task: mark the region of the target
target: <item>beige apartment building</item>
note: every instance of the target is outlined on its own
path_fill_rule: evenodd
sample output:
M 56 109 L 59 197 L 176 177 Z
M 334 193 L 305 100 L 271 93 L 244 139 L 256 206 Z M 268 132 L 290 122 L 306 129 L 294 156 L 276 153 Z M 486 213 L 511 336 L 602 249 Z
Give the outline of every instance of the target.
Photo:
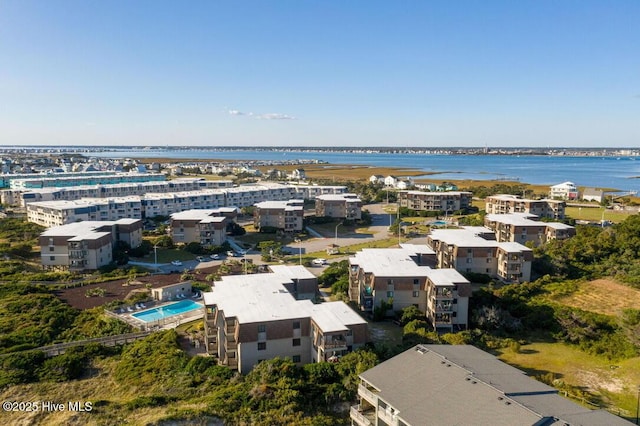
M 266 227 L 270 227 L 287 232 L 298 232 L 303 229 L 304 209 L 303 200 L 290 200 L 286 201 L 263 201 L 254 205 L 254 228 L 259 229 Z
M 351 425 L 356 426 L 490 425 L 495 426 L 603 426 L 628 426 L 632 423 L 603 409 L 591 410 L 560 395 L 557 389 L 530 378 L 522 371 L 500 361 L 494 356 L 471 345 L 432 345 L 422 344 L 414 347 L 360 374 L 360 382 L 358 388 L 358 404 L 350 408 Z
M 349 259 L 350 266 L 349 283 L 349 298 L 358 304 L 363 311 L 371 312 L 383 302 L 391 304 L 390 310 L 397 311 L 412 306 L 417 307 L 436 330 L 449 331 L 466 329 L 468 325 L 468 306 L 471 289 L 469 281 L 454 269 L 432 269 L 429 265 L 435 265 L 435 253 L 426 246 L 403 244 L 401 248 L 381 249 L 364 249 Z
M 476 273 L 489 275 L 504 282 L 523 282 L 530 281 L 531 275 L 531 264 L 533 260 L 533 251 L 520 243 L 512 242 L 500 242 L 496 240 L 495 233 L 488 228 L 480 227 L 464 227 L 457 229 L 432 230 L 427 239 L 427 245 L 436 252 L 437 268 L 453 268 L 462 273 Z
M 450 214 L 456 211 L 468 209 L 471 205 L 472 197 L 472 193 L 459 191 L 441 192 L 405 191 L 398 191 L 398 197 L 399 203 L 401 207 L 405 207 L 413 210 L 420 211 L 442 212 Z
M 49 269 L 58 268 L 77 272 L 95 270 L 112 262 L 113 245 L 118 241 L 124 241 L 132 247 L 138 247 L 142 241 L 142 221 L 133 219 L 121 219 L 117 221 L 81 222 L 50 228 L 40 235 L 39 240 L 42 266 Z
M 510 213 L 508 214 L 487 214 L 484 220 L 485 226 L 495 232 L 496 240 L 500 242 L 516 242 L 522 244 L 530 242 L 537 246 L 553 239 L 566 239 L 576 235 L 575 227 L 558 222 L 543 222 L 539 221 L 537 216 L 525 213 Z
M 556 219 L 565 219 L 565 214 L 566 202 L 561 200 L 548 199 L 536 200 L 526 199 L 520 198 L 514 195 L 506 194 L 500 194 L 486 197 L 485 202 L 485 210 L 487 214 L 495 214 L 524 213 L 534 215 L 541 218 Z
M 357 220 L 361 219 L 362 202 L 356 194 L 347 193 L 343 194 L 330 194 L 317 196 L 315 200 L 316 217 L 329 217 L 350 220 Z
M 170 234 L 174 243 L 185 243 L 196 242 L 204 246 L 218 246 L 223 244 L 226 240 L 226 225 L 237 216 L 237 208 L 233 207 L 224 207 L 226 208 L 212 209 L 188 210 L 171 215 L 170 230 Z
M 278 272 L 247 275 L 226 276 L 214 283 L 211 292 L 204 293 L 206 349 L 208 354 L 216 357 L 219 363 L 246 374 L 259 362 L 277 357 L 289 357 L 297 364 L 336 360 L 341 356 L 364 345 L 368 340 L 367 322 L 343 302 L 327 302 L 314 305 L 309 299 L 297 300 L 288 289 L 294 284 L 287 273 Z

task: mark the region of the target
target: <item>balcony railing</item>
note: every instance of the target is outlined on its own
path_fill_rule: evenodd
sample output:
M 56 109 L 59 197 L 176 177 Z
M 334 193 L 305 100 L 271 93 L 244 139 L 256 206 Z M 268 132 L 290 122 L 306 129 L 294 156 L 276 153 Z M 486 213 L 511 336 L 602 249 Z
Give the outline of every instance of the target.
M 377 416 L 388 425 L 396 425 L 397 423 L 397 413 L 396 413 L 392 410 L 388 410 L 378 409 L 377 412 Z
M 358 395 L 374 405 L 378 405 L 377 404 L 378 399 L 376 394 L 365 386 L 363 384 L 359 384 L 358 389 Z
M 375 412 L 373 408 L 370 410 L 365 411 L 361 411 L 360 407 L 361 406 L 357 405 L 350 408 L 350 415 L 351 419 L 353 419 L 355 423 L 361 426 L 369 426 L 375 424 Z

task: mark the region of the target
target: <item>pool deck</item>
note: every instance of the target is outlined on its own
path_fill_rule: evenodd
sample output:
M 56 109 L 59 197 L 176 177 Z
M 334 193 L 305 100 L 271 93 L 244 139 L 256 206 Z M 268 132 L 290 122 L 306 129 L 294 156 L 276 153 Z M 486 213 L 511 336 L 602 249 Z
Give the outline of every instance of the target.
M 204 309 L 195 309 L 181 314 L 175 315 L 149 322 L 145 322 L 132 315 L 147 311 L 171 305 L 184 300 L 189 300 L 202 305 L 202 299 L 187 298 L 181 299 L 158 303 L 144 302 L 146 307 L 142 309 L 138 309 L 131 311 L 122 312 L 118 311 L 105 311 L 108 315 L 125 322 L 141 330 L 163 330 L 172 329 L 184 323 L 190 322 L 204 317 Z

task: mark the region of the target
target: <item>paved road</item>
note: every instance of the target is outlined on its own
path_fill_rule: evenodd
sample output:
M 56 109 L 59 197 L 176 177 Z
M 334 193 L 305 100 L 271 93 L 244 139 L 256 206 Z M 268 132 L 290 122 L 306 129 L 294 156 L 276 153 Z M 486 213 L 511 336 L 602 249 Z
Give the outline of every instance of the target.
M 363 205 L 363 209 L 368 209 L 372 216 L 372 225 L 368 228 L 367 232 L 361 233 L 338 234 L 338 238 L 328 236 L 325 238 L 314 238 L 306 240 L 302 242 L 302 254 L 319 251 L 324 251 L 331 244 L 336 244 L 342 247 L 350 245 L 376 241 L 377 240 L 389 238 L 388 229 L 390 218 L 388 214 L 384 212 L 382 204 Z M 292 243 L 286 248 L 293 253 L 299 253 L 300 243 Z M 391 222 L 395 218 L 391 216 Z

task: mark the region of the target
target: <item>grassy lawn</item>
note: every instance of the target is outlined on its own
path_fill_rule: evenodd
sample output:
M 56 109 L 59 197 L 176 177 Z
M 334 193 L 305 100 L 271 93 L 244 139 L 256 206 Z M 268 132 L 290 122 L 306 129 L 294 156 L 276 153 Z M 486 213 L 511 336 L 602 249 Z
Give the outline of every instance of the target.
M 352 254 L 365 248 L 387 248 L 399 245 L 397 237 L 392 238 L 347 246 L 340 247 L 340 253 L 332 255 L 328 255 L 325 250 L 303 254 L 303 263 L 305 259 L 326 258 L 339 258 L 349 254 Z M 286 261 L 291 262 L 298 262 L 299 258 L 296 254 L 285 258 Z
M 561 343 L 532 343 L 521 347 L 520 354 L 506 349 L 501 350 L 498 355 L 499 359 L 525 371 L 532 376 L 539 376 L 548 373 L 553 373 L 556 380 L 560 380 L 567 384 L 579 387 L 599 397 L 604 405 L 620 408 L 627 411 L 627 415 L 635 414 L 635 409 L 637 384 L 640 383 L 640 357 L 614 363 L 605 359 L 590 355 L 574 347 Z
M 335 237 L 336 227 L 340 222 L 336 221 L 337 222 L 319 224 L 315 224 L 309 225 L 312 229 L 326 237 Z M 360 228 L 352 226 L 341 225 L 337 227 L 338 237 L 345 236 L 351 233 L 357 232 Z
M 568 217 L 579 220 L 599 221 L 603 219 L 616 223 L 624 221 L 631 213 L 624 212 L 607 209 L 601 206 L 597 206 L 592 208 L 566 207 L 565 212 Z M 604 217 L 603 215 L 604 210 Z
M 604 279 L 597 279 L 599 280 L 588 281 L 576 284 L 576 290 L 567 295 L 559 295 L 551 298 L 557 302 L 569 306 L 606 315 L 619 316 L 622 310 L 628 308 L 640 309 L 640 290 L 620 284 L 612 280 Z
M 180 260 L 182 261 L 193 260 L 197 257 L 193 254 L 183 250 L 174 249 L 158 248 L 157 251 L 157 260 L 159 264 L 165 263 L 169 263 L 174 260 Z M 143 258 L 138 258 L 133 260 L 145 262 L 153 263 L 155 258 L 153 250 L 151 253 Z
M 389 321 L 383 321 L 373 322 L 369 321 L 368 326 L 371 339 L 377 345 L 381 344 L 390 346 L 399 345 L 402 343 L 402 327 L 399 326 Z

